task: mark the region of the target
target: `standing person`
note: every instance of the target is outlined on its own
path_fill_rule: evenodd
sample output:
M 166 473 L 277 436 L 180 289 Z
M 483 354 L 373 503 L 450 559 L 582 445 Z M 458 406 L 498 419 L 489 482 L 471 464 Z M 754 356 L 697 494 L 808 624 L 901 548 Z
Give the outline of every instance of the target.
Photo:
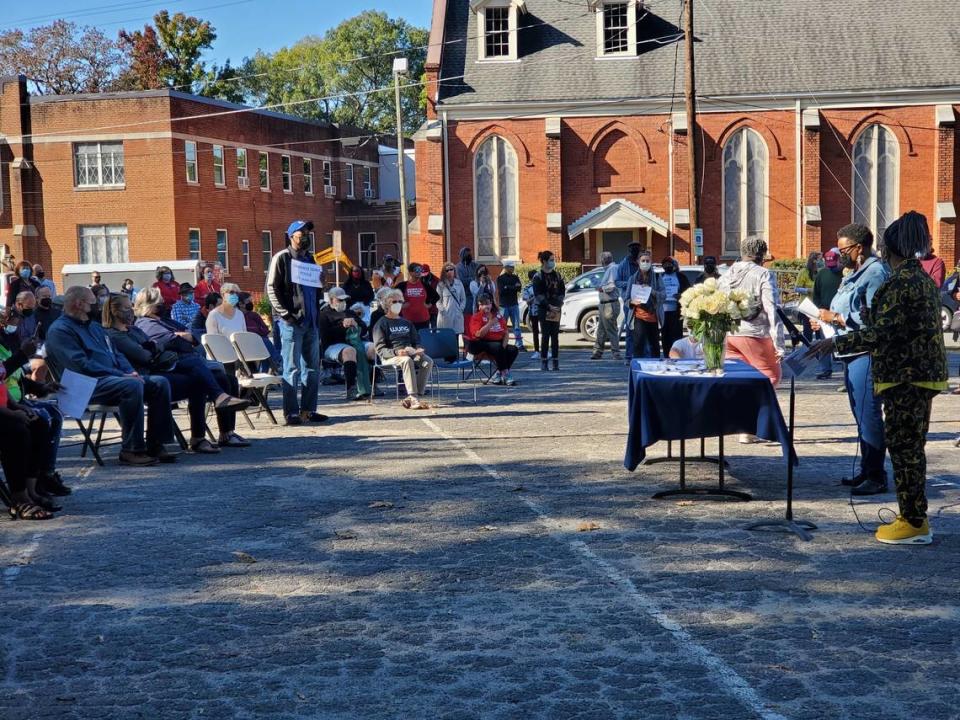
M 534 360 L 540 359 L 540 336 L 539 311 L 536 300 L 533 284 L 533 280 L 536 275 L 536 270 L 529 270 L 527 274 L 528 281 L 522 292 L 521 298 L 526 302 L 528 321 L 530 325 L 533 338 L 533 351 L 529 357 Z
M 873 251 L 874 237 L 870 229 L 861 224 L 850 224 L 838 230 L 838 247 L 842 267 L 850 272 L 843 279 L 828 310 L 820 310 L 820 322 L 834 324 L 840 334 L 860 330 L 864 323 L 863 314 L 872 306 L 875 293 L 889 277 L 889 269 Z M 876 395 L 872 368 L 873 360 L 869 351 L 843 356 L 845 384 L 851 409 L 858 425 L 860 441 L 860 472 L 852 478 L 844 480 L 844 484 L 853 486 L 852 493 L 856 495 L 869 495 L 887 492 L 888 480 L 884 466 L 886 449 L 880 399 Z
M 188 328 L 192 325 L 194 319 L 200 311 L 201 307 L 198 303 L 194 301 L 195 291 L 193 286 L 186 282 L 179 285 L 179 300 L 170 308 L 171 318 L 175 321 Z
M 272 257 L 268 274 L 267 285 L 268 297 L 280 322 L 281 352 L 283 359 L 283 408 L 287 425 L 301 425 L 304 421 L 321 422 L 328 420 L 326 416 L 316 412 L 319 391 L 320 359 L 319 337 L 317 324 L 320 301 L 318 288 L 293 282 L 291 275 L 293 260 L 314 265 L 315 261 L 310 252 L 310 232 L 314 223 L 296 219 L 288 227 L 286 234 L 287 246 Z
M 40 287 L 47 287 L 50 291 L 52 296 L 56 296 L 57 292 L 54 281 L 46 277 L 45 270 L 41 264 L 33 264 L 33 276 L 38 282 Z
M 813 303 L 821 310 L 828 310 L 839 288 L 842 278 L 839 260 L 840 256 L 839 251 L 835 248 L 824 253 L 824 269 L 818 272 L 815 279 L 811 298 Z M 819 380 L 827 380 L 832 377 L 833 361 L 831 353 L 822 353 L 819 359 L 819 367 L 820 371 L 815 377 Z M 824 339 L 818 321 L 811 320 L 810 325 L 817 339 Z
M 477 274 L 475 279 L 471 282 L 469 287 L 472 304 L 470 307 L 471 312 L 475 312 L 476 308 L 476 300 L 480 294 L 487 294 L 496 299 L 496 287 L 490 276 L 489 271 L 486 265 L 480 264 L 477 267 Z
M 720 274 L 717 265 L 717 258 L 714 256 L 704 256 L 703 260 L 704 270 L 697 277 L 694 284 L 703 284 L 706 280 L 711 278 L 719 280 Z
M 172 270 L 166 266 L 159 266 L 156 272 L 156 281 L 152 287 L 159 289 L 168 310 L 179 300 L 180 292 L 180 285 L 176 281 Z
M 373 271 L 372 278 L 372 286 L 375 290 L 384 287 L 393 288 L 399 280 L 400 269 L 392 255 L 388 254 L 384 256 L 383 262 L 380 268 Z
M 618 264 L 615 276 L 615 284 L 621 300 L 623 315 L 623 322 L 620 328 L 621 333 L 625 328 L 628 332 L 625 347 L 625 359 L 628 366 L 632 358 L 633 343 L 629 339 L 629 331 L 633 326 L 633 310 L 630 304 L 630 280 L 636 273 L 639 267 L 639 259 L 641 252 L 641 244 L 637 241 L 631 241 L 628 246 L 628 254 Z
M 497 373 L 492 380 L 493 384 L 513 386 L 517 384 L 511 375 L 511 368 L 519 354 L 519 348 L 509 345 L 506 319 L 497 309 L 491 296 L 482 293 L 477 299 L 477 312 L 471 315 L 467 322 L 467 350 L 473 354 L 486 353 L 493 356 L 497 369 Z
M 932 247 L 926 249 L 923 255 L 919 257 L 920 263 L 923 269 L 930 277 L 938 289 L 943 286 L 946 276 L 946 267 L 943 259 L 937 257 L 933 251 Z
M 667 256 L 662 262 L 663 275 L 661 279 L 664 293 L 662 297 L 662 304 L 658 310 L 662 331 L 662 343 L 666 354 L 676 341 L 683 337 L 683 327 L 680 315 L 679 300 L 683 292 L 691 286 L 685 275 L 679 272 L 678 265 L 674 258 Z
M 556 260 L 552 251 L 544 250 L 537 255 L 542 266 L 533 279 L 534 292 L 539 313 L 539 321 L 541 329 L 541 371 L 548 371 L 548 354 L 552 361 L 552 371 L 559 371 L 559 332 L 560 320 L 565 293 L 565 283 L 556 269 Z
M 91 274 L 91 284 L 87 287 L 93 291 L 95 296 L 98 298 L 102 297 L 105 292 L 108 296 L 110 292 L 108 287 L 102 283 L 102 277 L 100 271 L 93 271 Z
M 459 336 L 465 332 L 464 315 L 466 308 L 466 294 L 463 284 L 457 276 L 456 266 L 448 262 L 443 266 L 441 278 L 437 288 L 438 298 L 437 307 L 438 311 L 437 324 L 438 328 L 446 328 L 453 329 Z
M 722 291 L 741 290 L 758 303 L 757 311 L 751 317 L 742 319 L 738 329 L 727 337 L 727 356 L 732 359 L 739 359 L 756 368 L 775 385 L 781 380 L 780 360 L 785 351 L 782 324 L 776 313 L 776 287 L 774 277 L 762 266 L 769 246 L 762 238 L 748 237 L 740 242 L 741 260 L 734 263 L 717 284 Z M 741 436 L 741 442 L 751 442 L 750 436 Z
M 609 342 L 612 357 L 615 361 L 621 359 L 619 348 L 619 326 L 618 321 L 620 309 L 620 299 L 615 280 L 617 269 L 612 253 L 606 251 L 601 254 L 601 263 L 604 268 L 604 272 L 598 287 L 599 298 L 597 331 L 591 360 L 598 360 L 602 358 L 605 345 Z
M 661 338 L 658 320 L 665 292 L 662 277 L 654 270 L 651 251 L 642 251 L 638 258 L 638 270 L 629 280 L 626 301 L 632 315 L 632 349 L 631 358 L 661 358 Z M 668 352 L 671 346 L 663 345 Z M 648 297 L 642 299 L 643 294 Z
M 798 274 L 795 283 L 795 291 L 800 295 L 809 296 L 812 292 L 817 274 L 819 270 L 818 263 L 821 259 L 820 253 L 814 251 L 809 253 L 805 266 Z M 814 331 L 809 319 L 806 315 L 801 314 L 801 320 L 803 329 L 802 334 L 808 341 L 812 341 L 814 336 Z
M 522 337 L 519 302 L 519 294 L 523 285 L 515 270 L 516 262 L 506 259 L 503 263 L 503 270 L 496 280 L 497 294 L 504 317 L 511 323 L 516 347 L 521 352 L 525 350 Z
M 433 361 L 419 345 L 419 335 L 413 323 L 401 317 L 400 313 L 403 308 L 403 294 L 394 288 L 385 294 L 385 315 L 377 321 L 372 333 L 375 349 L 385 366 L 400 366 L 408 396 L 401 403 L 406 409 L 428 409 L 429 405 L 420 400 L 424 393 L 433 367 Z
M 427 286 L 431 288 L 436 292 L 438 291 L 439 278 L 433 274 L 430 267 L 426 262 L 421 265 L 421 281 Z M 438 309 L 436 303 L 429 306 L 430 314 L 430 326 L 433 330 L 437 328 Z
M 27 291 L 34 293 L 39 288 L 40 284 L 38 280 L 33 277 L 33 272 L 31 264 L 25 261 L 22 261 L 15 266 L 15 275 L 9 282 L 5 303 L 6 307 L 11 307 L 15 304 L 17 296 L 22 292 Z
M 194 292 L 194 299 L 197 304 L 202 306 L 207 295 L 211 293 L 222 294 L 221 289 L 221 283 L 215 279 L 215 274 L 213 265 L 207 264 L 203 270 L 202 279 L 198 282 Z
M 461 282 L 465 290 L 466 296 L 466 312 L 472 312 L 474 307 L 474 298 L 470 290 L 471 284 L 476 280 L 478 267 L 473 258 L 472 250 L 468 247 L 463 247 L 459 253 L 459 262 L 456 267 L 457 275 Z
M 351 270 L 342 288 L 354 303 L 359 303 L 368 307 L 372 304 L 374 297 L 374 290 L 370 281 L 366 279 L 364 269 L 359 266 L 354 266 Z
M 880 543 L 918 545 L 932 543 L 932 535 L 927 518 L 925 441 L 927 437 L 933 398 L 947 387 L 946 356 L 940 319 L 940 291 L 915 257 L 929 247 L 930 237 L 926 218 L 917 212 L 909 212 L 889 225 L 884 234 L 883 253 L 892 268 L 892 275 L 875 290 L 869 311 L 860 326 L 852 332 L 818 343 L 810 353 L 835 351 L 847 355 L 865 352 L 873 359 L 872 375 L 883 404 L 884 426 L 892 460 L 899 512 L 895 521 L 878 527 L 875 536 Z
M 439 298 L 437 292 L 422 280 L 422 267 L 417 263 L 411 263 L 408 267 L 408 280 L 400 282 L 395 287 L 403 294 L 405 302 L 402 313 L 404 318 L 414 323 L 418 330 L 422 330 L 428 328 L 430 324 L 430 308 L 435 305 Z

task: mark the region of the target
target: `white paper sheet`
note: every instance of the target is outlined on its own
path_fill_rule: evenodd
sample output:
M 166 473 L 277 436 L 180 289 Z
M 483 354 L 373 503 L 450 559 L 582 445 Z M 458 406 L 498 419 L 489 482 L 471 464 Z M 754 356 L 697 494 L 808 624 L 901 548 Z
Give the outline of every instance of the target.
M 830 324 L 820 321 L 819 316 L 819 309 L 809 298 L 805 298 L 797 307 L 798 312 L 820 323 L 820 329 L 826 339 L 830 339 L 836 335 L 836 328 Z
M 97 379 L 80 374 L 67 369 L 63 373 L 59 384 L 64 387 L 53 396 L 56 400 L 59 408 L 66 416 L 74 418 L 81 418 L 84 414 L 97 385 Z
M 652 287 L 648 285 L 635 284 L 632 285 L 631 292 L 631 302 L 645 304 L 650 298 L 652 291 Z
M 318 288 L 322 287 L 321 277 L 322 269 L 320 266 L 310 263 L 303 262 L 295 259 L 291 263 L 291 282 L 298 284 Z

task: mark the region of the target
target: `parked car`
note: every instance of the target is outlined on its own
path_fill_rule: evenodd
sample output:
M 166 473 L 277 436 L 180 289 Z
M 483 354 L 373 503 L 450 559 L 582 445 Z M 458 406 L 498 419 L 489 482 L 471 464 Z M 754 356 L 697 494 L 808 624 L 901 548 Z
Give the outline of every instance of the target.
M 957 289 L 960 278 L 956 272 L 945 280 L 940 292 L 941 306 L 941 320 L 943 331 L 949 331 L 954 313 L 960 310 L 960 304 L 954 299 L 953 294 Z

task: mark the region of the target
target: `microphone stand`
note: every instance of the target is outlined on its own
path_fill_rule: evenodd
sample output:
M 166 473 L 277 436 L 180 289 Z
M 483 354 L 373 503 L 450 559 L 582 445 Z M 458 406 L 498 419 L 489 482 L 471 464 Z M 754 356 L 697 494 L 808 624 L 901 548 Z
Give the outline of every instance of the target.
M 787 531 L 795 534 L 803 540 L 808 541 L 813 539 L 812 534 L 807 531 L 817 529 L 816 525 L 808 521 L 795 519 L 793 515 L 793 481 L 795 453 L 794 446 L 795 406 L 795 373 L 791 372 L 790 385 L 788 440 L 787 494 L 785 518 L 781 520 L 762 521 L 748 525 L 746 529 L 751 530 L 770 529 Z M 794 323 L 788 318 L 783 309 L 778 307 L 776 312 L 790 335 L 791 341 L 794 348 L 799 344 L 809 347 L 809 343 Z

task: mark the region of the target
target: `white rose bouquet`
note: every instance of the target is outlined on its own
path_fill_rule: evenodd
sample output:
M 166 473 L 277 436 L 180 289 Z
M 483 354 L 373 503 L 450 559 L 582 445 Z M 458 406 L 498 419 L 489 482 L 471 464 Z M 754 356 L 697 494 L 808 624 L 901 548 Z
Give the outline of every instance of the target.
M 758 299 L 740 290 L 720 290 L 716 279 L 710 277 L 704 283 L 695 285 L 684 292 L 680 299 L 681 314 L 686 320 L 691 331 L 704 345 L 704 359 L 709 370 L 723 371 L 723 347 L 726 334 L 737 329 L 741 319 L 751 317 L 756 314 Z

